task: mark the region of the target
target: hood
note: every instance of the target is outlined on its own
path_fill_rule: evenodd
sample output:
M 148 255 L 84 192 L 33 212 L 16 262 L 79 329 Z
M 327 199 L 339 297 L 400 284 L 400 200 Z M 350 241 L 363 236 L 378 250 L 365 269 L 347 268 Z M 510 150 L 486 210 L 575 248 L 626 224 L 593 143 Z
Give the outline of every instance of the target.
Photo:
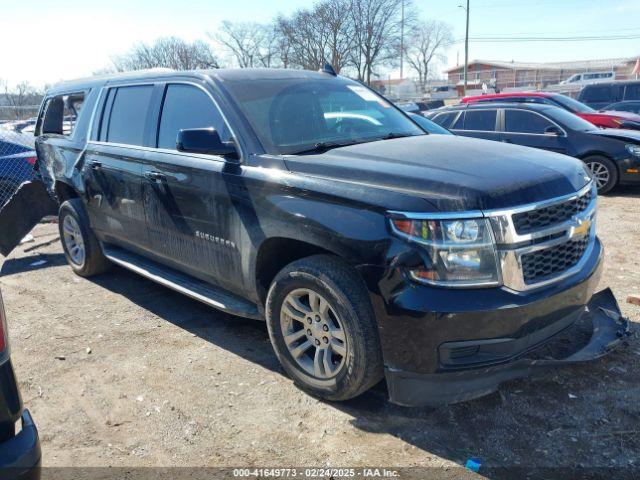
M 589 179 L 581 162 L 570 157 L 541 150 L 458 136 L 423 135 L 419 136 L 372 142 L 333 149 L 326 153 L 284 157 L 287 167 L 295 173 L 332 179 L 338 181 L 369 185 L 424 198 L 440 211 L 456 211 L 506 208 L 535 202 L 573 193 L 585 185 Z
M 626 141 L 630 141 L 634 143 L 640 143 L 640 130 L 620 129 L 610 129 L 595 129 L 588 132 L 588 133 Z

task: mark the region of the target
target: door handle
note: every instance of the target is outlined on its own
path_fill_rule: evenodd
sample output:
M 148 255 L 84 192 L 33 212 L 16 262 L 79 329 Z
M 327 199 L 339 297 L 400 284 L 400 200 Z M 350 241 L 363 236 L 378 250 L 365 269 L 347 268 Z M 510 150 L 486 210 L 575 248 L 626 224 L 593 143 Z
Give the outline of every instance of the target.
M 166 180 L 166 176 L 159 172 L 151 171 L 145 173 L 145 176 L 149 179 L 155 182 L 159 182 L 165 180 Z
M 102 168 L 102 163 L 97 161 L 93 161 L 89 163 L 91 169 L 97 170 Z

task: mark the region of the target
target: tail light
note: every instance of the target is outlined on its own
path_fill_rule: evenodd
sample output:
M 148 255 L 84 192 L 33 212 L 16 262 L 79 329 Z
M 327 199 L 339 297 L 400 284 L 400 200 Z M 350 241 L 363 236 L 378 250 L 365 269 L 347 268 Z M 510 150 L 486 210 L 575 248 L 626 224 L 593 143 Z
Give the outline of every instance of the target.
M 25 159 L 29 164 L 33 166 L 35 165 L 37 161 L 37 157 L 35 156 L 31 156 L 33 157 L 26 157 Z
M 0 294 L 0 357 L 3 357 L 3 355 L 7 349 L 8 345 L 6 317 L 4 306 L 1 293 Z

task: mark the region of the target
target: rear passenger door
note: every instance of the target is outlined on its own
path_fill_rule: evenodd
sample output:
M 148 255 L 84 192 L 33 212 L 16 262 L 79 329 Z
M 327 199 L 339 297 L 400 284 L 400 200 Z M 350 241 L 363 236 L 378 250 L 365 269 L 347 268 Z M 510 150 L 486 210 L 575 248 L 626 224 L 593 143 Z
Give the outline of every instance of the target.
M 143 170 L 143 192 L 147 215 L 148 229 L 153 253 L 157 261 L 223 287 L 236 287 L 240 277 L 240 262 L 238 246 L 234 243 L 238 227 L 226 178 L 238 173 L 238 164 L 230 163 L 220 156 L 180 152 L 175 149 L 178 132 L 182 129 L 214 127 L 218 132 L 222 141 L 232 140 L 230 130 L 212 96 L 202 85 L 189 83 L 169 83 L 164 86 L 154 152 L 146 161 Z
M 481 109 L 468 109 L 456 120 L 451 129 L 455 134 L 471 137 L 496 141 L 500 140 L 500 134 L 497 129 L 498 110 L 493 108 Z
M 154 84 L 138 84 L 140 85 L 116 86 L 106 90 L 104 99 L 100 104 L 101 110 L 96 116 L 99 123 L 94 140 L 88 142 L 83 169 L 84 182 L 86 190 L 88 212 L 94 229 L 101 240 L 133 250 L 147 249 L 149 245 L 146 229 L 146 219 L 141 192 L 141 178 L 143 162 L 149 145 L 150 117 L 150 107 L 154 90 Z
M 568 149 L 568 140 L 565 131 L 559 126 L 544 116 L 536 112 L 525 110 L 506 108 L 504 111 L 504 130 L 501 134 L 501 140 L 506 143 L 512 143 L 525 146 L 553 151 L 561 153 L 567 153 Z

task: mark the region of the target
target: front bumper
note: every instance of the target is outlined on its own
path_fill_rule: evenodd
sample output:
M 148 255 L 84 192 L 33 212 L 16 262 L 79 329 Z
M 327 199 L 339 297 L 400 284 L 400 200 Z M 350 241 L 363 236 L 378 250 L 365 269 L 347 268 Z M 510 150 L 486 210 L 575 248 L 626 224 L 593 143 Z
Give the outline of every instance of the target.
M 37 429 L 28 410 L 24 410 L 21 418 L 22 424 L 22 428 L 20 432 L 10 439 L 0 444 L 0 480 L 38 480 L 40 477 L 41 453 L 40 443 Z
M 487 367 L 429 374 L 408 372 L 388 367 L 385 370 L 390 399 L 394 403 L 406 406 L 418 406 L 448 404 L 473 399 L 495 391 L 501 382 L 525 376 L 559 366 L 583 362 L 602 357 L 618 345 L 629 333 L 628 321 L 623 317 L 611 291 L 607 289 L 592 296 L 584 315 L 590 315 L 593 329 L 590 341 L 581 349 L 565 358 L 535 359 L 519 357 L 505 363 Z

